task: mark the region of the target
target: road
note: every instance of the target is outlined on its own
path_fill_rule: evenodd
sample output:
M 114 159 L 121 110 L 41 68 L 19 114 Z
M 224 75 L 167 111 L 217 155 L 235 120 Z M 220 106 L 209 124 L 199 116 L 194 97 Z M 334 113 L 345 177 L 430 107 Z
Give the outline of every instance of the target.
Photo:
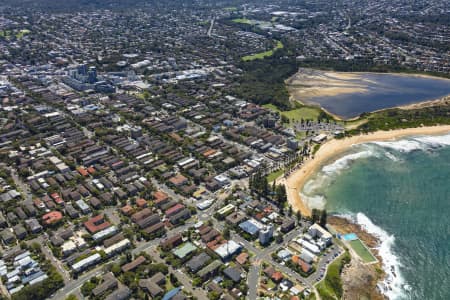
M 88 280 L 93 276 L 97 276 L 104 273 L 103 269 L 104 263 L 95 268 L 82 274 L 76 279 L 72 279 L 69 277 L 66 283 L 65 279 L 65 287 L 56 293 L 51 299 L 56 300 L 63 300 L 68 295 L 75 292 Z M 158 238 L 150 241 L 141 243 L 130 252 L 134 255 L 138 254 L 141 252 L 147 252 L 151 255 L 150 249 L 156 246 L 161 242 L 163 238 Z M 53 257 L 53 256 L 50 252 L 51 258 L 49 260 L 57 267 L 60 272 L 64 275 L 70 276 L 68 272 L 61 266 L 59 266 L 61 263 Z M 188 223 L 184 225 L 176 228 L 175 228 L 169 232 L 170 236 L 184 231 L 193 225 L 193 223 Z M 119 261 L 119 258 L 112 261 L 114 263 Z M 60 271 L 62 267 L 63 271 Z M 106 262 L 111 263 L 111 261 Z
M 155 249 L 150 249 L 152 250 L 146 252 L 152 257 L 152 259 L 156 262 L 166 264 L 168 267 L 169 273 L 173 273 L 178 280 L 181 284 L 182 284 L 183 288 L 190 292 L 195 297 L 198 299 L 203 299 L 207 300 L 208 298 L 206 292 L 202 289 L 198 289 L 192 286 L 190 277 L 189 277 L 184 273 L 183 273 L 181 269 L 177 270 L 173 269 L 172 266 L 168 265 L 164 260 L 160 258 L 158 251 Z
M 32 195 L 29 189 L 29 186 L 23 182 L 16 172 L 15 168 L 10 168 L 9 166 L 8 170 L 9 169 L 11 173 L 11 177 L 13 180 L 16 186 L 20 189 L 22 193 L 25 197 L 25 199 L 27 202 L 31 202 L 32 200 Z
M 257 291 L 259 284 L 259 275 L 261 271 L 261 263 L 264 261 L 268 263 L 289 276 L 289 278 L 294 279 L 301 283 L 302 285 L 311 289 L 314 289 L 314 285 L 322 279 L 323 279 L 326 268 L 337 256 L 341 254 L 343 250 L 336 245 L 334 245 L 328 249 L 324 255 L 320 257 L 316 272 L 305 278 L 288 267 L 273 260 L 271 254 L 279 249 L 279 248 L 284 247 L 295 237 L 302 233 L 304 227 L 299 227 L 284 236 L 284 241 L 280 244 L 273 243 L 269 247 L 261 249 L 257 248 L 250 242 L 236 234 L 232 233 L 232 238 L 236 241 L 243 245 L 246 249 L 255 254 L 252 260 L 252 265 L 250 268 L 247 278 L 247 283 L 249 288 L 247 296 L 248 299 L 252 300 L 257 298 Z
M 257 298 L 258 280 L 259 280 L 260 270 L 260 262 L 254 262 L 254 264 L 250 267 L 249 272 L 247 277 L 248 293 L 248 299 L 252 300 Z
M 214 26 L 215 20 L 215 16 L 211 19 L 211 23 L 207 33 L 208 37 L 211 37 L 213 28 Z

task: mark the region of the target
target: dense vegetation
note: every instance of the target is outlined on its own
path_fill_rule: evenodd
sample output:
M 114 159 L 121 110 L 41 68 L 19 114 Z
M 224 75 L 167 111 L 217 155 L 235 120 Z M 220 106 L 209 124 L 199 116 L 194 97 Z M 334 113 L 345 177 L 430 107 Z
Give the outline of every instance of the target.
M 346 132 L 347 135 L 356 135 L 356 134 L 372 132 L 379 130 L 386 130 L 410 128 L 425 126 L 433 126 L 437 125 L 450 124 L 450 103 L 442 105 L 417 109 L 406 110 L 397 108 L 376 112 L 366 115 L 368 121 L 354 129 Z
M 322 59 L 310 59 L 299 62 L 299 67 L 320 69 L 323 70 L 331 70 L 341 72 L 371 72 L 386 73 L 390 72 L 418 74 L 423 74 L 447 78 L 450 78 L 450 74 L 446 73 L 430 72 L 422 72 L 414 69 L 408 68 L 399 64 L 379 64 L 370 59 L 341 60 L 335 60 L 329 59 L 329 60 L 321 58 Z
M 257 60 L 242 62 L 239 67 L 243 70 L 243 74 L 240 80 L 239 85 L 235 87 L 234 92 L 243 99 L 252 101 L 257 104 L 265 104 L 272 103 L 282 110 L 286 110 L 290 108 L 289 98 L 289 94 L 284 82 L 287 78 L 293 75 L 297 72 L 298 68 L 296 61 L 292 58 L 280 58 L 279 55 L 274 55 L 273 57 Z M 282 51 L 282 49 L 275 52 L 277 53 Z
M 342 281 L 340 276 L 343 269 L 345 265 L 349 263 L 351 259 L 350 255 L 347 250 L 344 254 L 329 265 L 326 275 L 323 281 L 317 284 L 316 288 L 319 293 L 322 300 L 327 300 L 342 299 L 343 293 Z
M 13 294 L 12 300 L 26 300 L 30 299 L 37 300 L 43 300 L 49 298 L 50 295 L 55 292 L 65 284 L 62 277 L 52 265 L 48 261 L 49 268 L 48 273 L 48 278 L 41 282 L 35 284 L 31 286 L 29 285 L 25 287 L 17 293 Z

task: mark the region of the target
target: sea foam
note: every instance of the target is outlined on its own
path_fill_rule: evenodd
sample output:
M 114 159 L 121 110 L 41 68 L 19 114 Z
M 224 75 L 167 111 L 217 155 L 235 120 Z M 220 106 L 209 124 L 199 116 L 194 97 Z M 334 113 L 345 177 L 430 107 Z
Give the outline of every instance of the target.
M 379 157 L 379 153 L 374 149 L 365 145 L 358 145 L 354 147 L 358 152 L 348 154 L 338 159 L 334 162 L 325 166 L 311 179 L 306 182 L 302 189 L 300 196 L 307 204 L 309 208 L 323 209 L 326 204 L 326 198 L 322 193 L 324 189 L 329 186 L 342 171 L 349 168 L 352 163 L 360 159 L 372 157 L 374 156 Z
M 359 225 L 368 233 L 376 237 L 380 242 L 379 246 L 377 247 L 378 253 L 382 260 L 382 267 L 386 275 L 384 281 L 379 283 L 378 286 L 381 292 L 390 300 L 396 300 L 405 299 L 407 293 L 409 289 L 409 287 L 402 276 L 400 269 L 401 265 L 400 259 L 394 253 L 393 248 L 395 241 L 394 235 L 391 235 L 381 228 L 373 223 L 365 214 L 360 212 L 356 214 L 349 212 L 337 214 L 336 216 L 347 219 L 351 222 Z
M 421 143 L 434 147 L 450 146 L 450 134 L 446 135 L 438 136 L 427 136 L 417 137 L 413 139 Z
M 386 142 L 388 141 L 380 142 L 372 142 L 369 144 L 374 144 L 384 148 L 388 148 L 399 152 L 407 153 L 418 150 L 425 150 L 426 146 L 422 143 L 418 141 L 414 140 L 397 140 L 399 141 Z
M 378 252 L 382 260 L 382 266 L 386 276 L 383 282 L 379 286 L 382 293 L 392 300 L 405 298 L 407 291 L 407 286 L 400 270 L 401 264 L 399 257 L 396 256 L 393 250 L 395 239 L 394 235 L 391 235 L 380 227 L 376 225 L 363 213 L 357 213 L 356 215 L 355 222 L 361 226 L 366 231 L 379 239 L 380 243 L 378 247 Z
M 322 172 L 327 173 L 325 174 L 331 175 L 337 173 L 338 173 L 343 170 L 348 168 L 352 162 L 362 158 L 366 158 L 377 155 L 374 151 L 366 150 L 365 151 L 361 151 L 356 153 L 349 154 L 340 158 L 333 163 L 322 168 Z
M 379 158 L 384 157 L 393 161 L 401 161 L 394 153 L 409 153 L 415 151 L 427 151 L 442 147 L 450 146 L 450 134 L 439 136 L 423 136 L 407 138 L 395 141 L 373 142 L 355 145 L 353 149 L 359 150 L 358 152 L 350 153 L 323 167 L 314 178 L 308 181 L 303 188 L 301 196 L 308 204 L 312 208 L 325 208 L 327 199 L 323 194 L 323 189 L 330 185 L 336 177 L 344 170 L 349 168 L 353 162 L 364 158 L 375 157 Z M 362 226 L 366 231 L 379 239 L 380 243 L 377 250 L 382 260 L 382 266 L 386 276 L 383 282 L 378 285 L 382 293 L 391 300 L 408 299 L 411 292 L 411 288 L 406 282 L 400 271 L 401 263 L 400 259 L 395 253 L 393 249 L 395 242 L 395 236 L 390 234 L 372 222 L 365 214 L 361 213 L 354 214 L 350 212 L 340 216 L 348 219 L 353 222 Z
M 395 141 L 391 141 L 371 142 L 367 144 L 372 144 L 386 149 L 390 149 L 396 151 L 406 153 L 419 150 L 429 150 L 446 146 L 450 146 L 450 134 L 445 135 L 437 136 L 422 136 L 410 138 L 407 138 Z

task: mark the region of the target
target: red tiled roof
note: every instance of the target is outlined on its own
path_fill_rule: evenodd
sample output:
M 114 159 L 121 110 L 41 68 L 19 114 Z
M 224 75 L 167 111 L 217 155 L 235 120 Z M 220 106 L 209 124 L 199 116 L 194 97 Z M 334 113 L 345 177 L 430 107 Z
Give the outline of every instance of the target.
M 85 222 L 84 225 L 88 231 L 92 234 L 93 234 L 106 228 L 110 226 L 110 223 L 104 220 L 104 216 L 103 215 L 99 215 L 97 216 L 92 218 Z
M 177 204 L 165 211 L 165 215 L 168 216 L 169 216 L 178 212 L 179 211 L 181 211 L 185 206 L 182 204 L 179 203 Z
M 155 203 L 160 203 L 158 202 L 164 201 L 168 199 L 168 195 L 165 193 L 161 191 L 157 191 L 153 193 L 153 197 L 155 198 Z
M 126 205 L 121 208 L 122 213 L 126 215 L 130 215 L 132 213 L 133 209 L 130 205 Z
M 42 219 L 46 225 L 51 224 L 57 222 L 62 219 L 63 216 L 61 212 L 57 211 L 52 211 L 48 213 L 44 215 L 43 215 Z
M 283 278 L 283 276 L 281 272 L 277 271 L 273 273 L 271 277 L 272 279 L 273 280 L 277 282 L 281 281 Z
M 136 200 L 136 205 L 139 207 L 143 207 L 147 206 L 147 201 L 144 199 L 140 198 Z
M 173 184 L 177 186 L 182 184 L 186 182 L 187 182 L 187 178 L 184 176 L 180 174 L 177 175 L 169 179 L 169 181 Z
M 77 170 L 81 175 L 86 177 L 87 176 L 89 175 L 85 168 L 83 167 L 78 167 Z

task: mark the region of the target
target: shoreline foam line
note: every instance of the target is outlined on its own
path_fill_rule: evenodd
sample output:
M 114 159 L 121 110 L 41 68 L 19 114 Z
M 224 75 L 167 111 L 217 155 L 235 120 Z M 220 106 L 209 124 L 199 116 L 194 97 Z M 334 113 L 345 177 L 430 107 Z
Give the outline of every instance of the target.
M 300 210 L 302 215 L 311 216 L 311 209 L 302 198 L 300 193 L 305 185 L 320 168 L 338 155 L 350 149 L 353 145 L 374 142 L 392 141 L 403 137 L 412 136 L 427 135 L 424 137 L 417 137 L 413 140 L 427 143 L 431 146 L 438 144 L 446 145 L 450 143 L 450 137 L 436 138 L 432 136 L 438 135 L 442 135 L 450 133 L 450 125 L 444 125 L 442 126 L 420 127 L 416 128 L 392 130 L 390 131 L 379 131 L 363 135 L 354 136 L 342 139 L 333 139 L 323 144 L 319 149 L 313 158 L 306 161 L 303 166 L 294 171 L 285 181 L 288 201 L 295 211 Z

